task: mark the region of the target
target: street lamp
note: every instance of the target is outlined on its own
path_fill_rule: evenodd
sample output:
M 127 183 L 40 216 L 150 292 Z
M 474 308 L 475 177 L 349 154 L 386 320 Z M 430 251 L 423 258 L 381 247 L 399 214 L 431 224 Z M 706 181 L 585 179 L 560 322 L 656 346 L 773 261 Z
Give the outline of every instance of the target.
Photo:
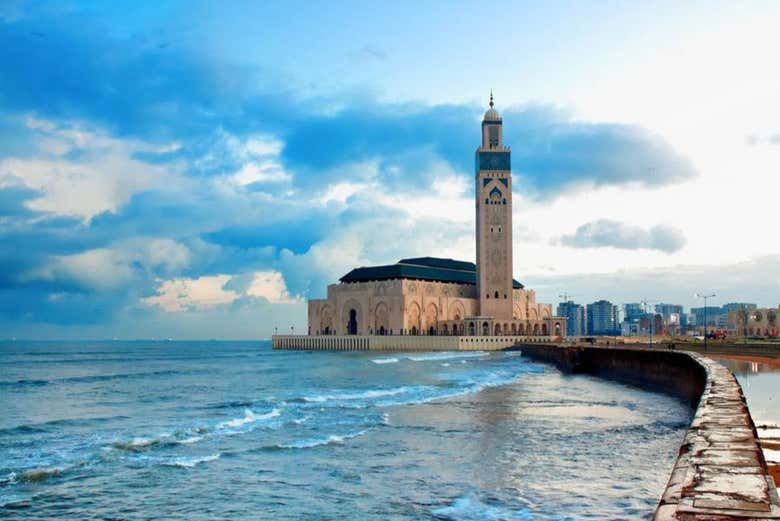
M 650 346 L 654 345 L 653 344 L 653 337 L 654 325 L 656 313 L 655 311 L 650 314 L 649 324 L 650 338 Z M 659 302 L 653 301 L 647 301 L 646 299 L 641 301 L 644 307 L 645 315 L 647 315 L 648 305 L 651 304 L 656 304 Z
M 698 298 L 702 298 L 704 302 L 704 351 L 707 352 L 707 299 L 715 297 L 717 295 L 713 294 L 704 295 L 697 293 L 694 295 Z

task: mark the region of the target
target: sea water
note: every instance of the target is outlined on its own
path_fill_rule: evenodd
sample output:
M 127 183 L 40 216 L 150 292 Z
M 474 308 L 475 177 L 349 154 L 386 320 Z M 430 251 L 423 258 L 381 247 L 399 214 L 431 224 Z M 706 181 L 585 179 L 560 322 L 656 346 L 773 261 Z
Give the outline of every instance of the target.
M 5 342 L 0 347 L 0 519 L 397 519 L 484 520 L 649 519 L 663 490 L 690 417 L 690 408 L 674 398 L 587 376 L 564 375 L 549 366 L 533 363 L 518 353 L 371 353 L 272 351 L 268 342 Z

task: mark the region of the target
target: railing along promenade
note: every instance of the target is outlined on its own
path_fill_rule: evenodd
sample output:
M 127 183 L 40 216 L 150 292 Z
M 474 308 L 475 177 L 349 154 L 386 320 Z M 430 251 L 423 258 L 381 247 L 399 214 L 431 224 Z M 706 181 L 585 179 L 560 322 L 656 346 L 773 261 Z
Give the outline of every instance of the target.
M 272 348 L 277 349 L 303 350 L 354 351 L 419 351 L 502 350 L 520 343 L 532 344 L 537 343 L 552 343 L 556 338 L 548 336 L 485 336 L 389 335 L 346 335 L 342 336 L 330 335 L 273 335 L 272 340 Z

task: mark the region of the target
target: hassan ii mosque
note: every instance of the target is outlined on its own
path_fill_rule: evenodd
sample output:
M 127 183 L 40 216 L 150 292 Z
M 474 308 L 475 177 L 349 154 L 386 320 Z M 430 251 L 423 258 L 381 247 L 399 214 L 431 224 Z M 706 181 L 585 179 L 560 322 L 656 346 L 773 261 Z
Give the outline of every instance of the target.
M 355 268 L 327 288 L 327 298 L 308 300 L 308 332 L 310 336 L 331 335 L 363 335 L 556 336 L 565 335 L 565 318 L 553 316 L 551 304 L 537 303 L 535 293 L 513 278 L 512 211 L 512 187 L 510 149 L 503 145 L 502 120 L 494 105 L 492 94 L 481 124 L 482 140 L 475 157 L 476 237 L 476 264 L 466 261 L 430 257 L 408 258 L 390 265 Z

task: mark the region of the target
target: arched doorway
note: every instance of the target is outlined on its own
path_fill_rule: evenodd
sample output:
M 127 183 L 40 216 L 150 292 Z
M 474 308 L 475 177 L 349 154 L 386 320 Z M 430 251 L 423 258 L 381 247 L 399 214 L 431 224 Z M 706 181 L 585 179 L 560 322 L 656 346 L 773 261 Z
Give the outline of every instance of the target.
M 502 333 L 500 324 L 495 324 L 494 331 L 494 335 L 496 336 L 500 336 Z
M 489 326 L 488 322 L 484 322 L 482 325 L 482 335 L 485 336 L 489 336 L 490 334 Z
M 534 324 L 533 329 L 533 334 L 534 336 L 538 336 L 539 332 L 539 326 L 538 324 Z
M 547 336 L 548 334 L 548 328 L 546 323 L 543 323 L 542 326 L 542 334 L 543 336 Z
M 560 336 L 561 334 L 561 324 L 557 322 L 555 324 L 555 334 L 556 336 Z
M 434 327 L 432 324 L 428 329 L 428 335 L 430 336 L 434 336 L 436 332 Z
M 416 336 L 418 333 L 417 327 L 415 326 L 414 325 L 411 329 L 411 335 Z
M 386 330 L 385 330 L 384 326 L 380 326 L 378 333 L 379 335 L 383 336 L 387 334 Z
M 476 335 L 475 324 L 472 322 L 470 322 L 468 327 L 469 335 L 470 336 L 474 336 Z
M 354 309 L 350 309 L 349 314 L 349 320 L 347 324 L 347 335 L 356 335 L 358 330 L 357 317 L 357 311 Z

